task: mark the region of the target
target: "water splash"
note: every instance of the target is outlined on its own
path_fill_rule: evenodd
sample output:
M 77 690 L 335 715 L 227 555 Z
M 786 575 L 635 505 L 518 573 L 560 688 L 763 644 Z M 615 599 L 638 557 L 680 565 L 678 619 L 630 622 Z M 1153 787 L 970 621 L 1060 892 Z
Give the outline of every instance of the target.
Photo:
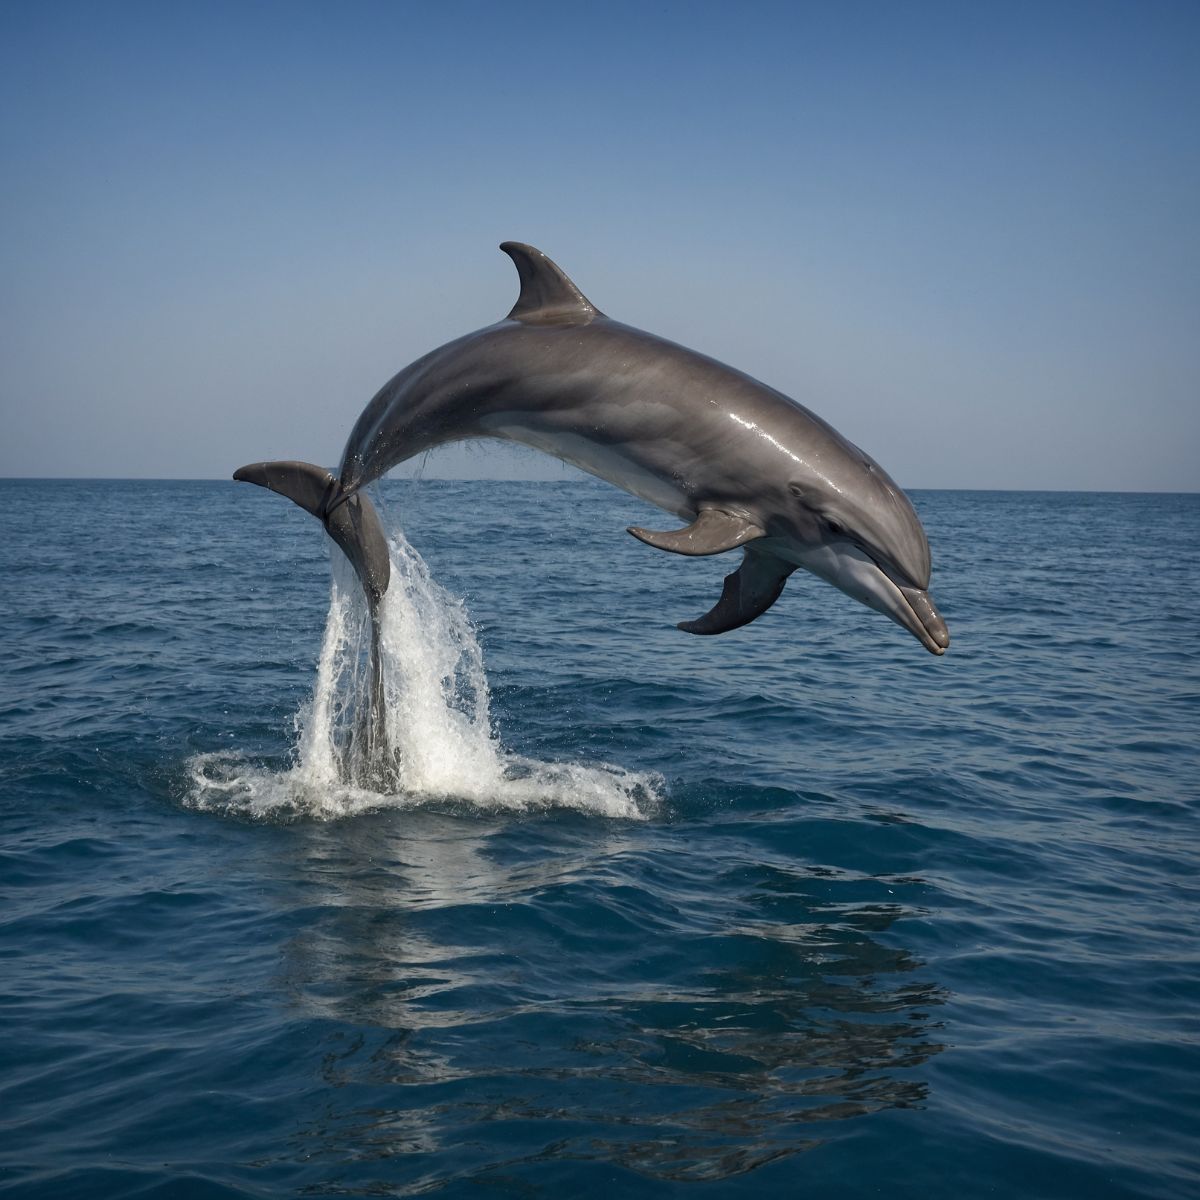
M 312 698 L 296 716 L 295 765 L 276 773 L 235 752 L 200 754 L 188 761 L 190 784 L 186 801 L 193 807 L 264 819 L 286 819 L 299 816 L 332 819 L 368 810 L 449 800 L 485 809 L 523 811 L 551 807 L 567 807 L 611 817 L 642 819 L 657 803 L 664 787 L 661 777 L 605 764 L 544 763 L 506 752 L 493 727 L 483 655 L 464 604 L 433 581 L 426 564 L 398 530 L 390 538 L 392 578 L 381 608 L 381 654 L 387 751 L 383 757 L 367 753 L 368 739 L 362 736 L 369 704 L 369 617 L 361 589 L 342 555 L 335 552 L 330 604 Z

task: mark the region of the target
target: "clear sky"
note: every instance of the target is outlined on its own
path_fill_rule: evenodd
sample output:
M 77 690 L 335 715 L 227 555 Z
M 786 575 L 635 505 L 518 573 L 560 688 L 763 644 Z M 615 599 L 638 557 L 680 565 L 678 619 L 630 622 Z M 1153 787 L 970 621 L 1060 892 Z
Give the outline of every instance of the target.
M 8 3 L 0 8 L 0 475 L 225 476 L 246 460 L 293 457 L 334 465 L 357 413 L 388 376 L 431 347 L 504 316 L 516 295 L 516 273 L 496 243 L 509 238 L 539 245 L 610 315 L 717 356 L 805 402 L 871 453 L 905 486 L 1200 490 L 1200 3 L 1176 3 L 652 3 Z M 479 449 L 440 452 L 427 474 L 564 477 L 552 459 Z

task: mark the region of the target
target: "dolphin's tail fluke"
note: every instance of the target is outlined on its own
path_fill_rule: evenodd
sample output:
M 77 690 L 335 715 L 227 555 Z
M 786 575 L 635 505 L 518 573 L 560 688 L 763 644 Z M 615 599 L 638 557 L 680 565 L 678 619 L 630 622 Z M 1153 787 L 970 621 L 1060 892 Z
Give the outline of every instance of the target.
M 358 576 L 368 600 L 371 620 L 371 713 L 365 730 L 371 750 L 384 750 L 384 713 L 382 691 L 382 665 L 379 645 L 380 633 L 380 603 L 390 581 L 390 557 L 386 538 L 377 512 L 366 495 L 358 491 L 346 491 L 329 471 L 311 464 L 297 461 L 277 461 L 251 464 L 238 469 L 233 476 L 235 480 L 255 483 L 287 497 L 321 520 L 327 532 L 347 556 Z
M 278 461 L 252 464 L 241 468 L 234 473 L 234 480 L 254 483 L 286 496 L 321 520 L 327 532 L 343 551 L 356 571 L 374 612 L 390 581 L 390 560 L 386 538 L 376 510 L 365 495 L 357 491 L 347 493 L 329 471 L 311 464 L 294 461 Z

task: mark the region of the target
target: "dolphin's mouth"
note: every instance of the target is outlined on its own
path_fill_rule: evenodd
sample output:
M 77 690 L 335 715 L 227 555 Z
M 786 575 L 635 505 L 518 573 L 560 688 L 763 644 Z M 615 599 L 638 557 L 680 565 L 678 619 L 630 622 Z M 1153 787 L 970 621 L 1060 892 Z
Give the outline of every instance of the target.
M 847 540 L 824 543 L 807 551 L 800 564 L 864 604 L 887 616 L 910 632 L 934 655 L 943 656 L 950 640 L 948 629 L 926 591 L 895 580 L 888 569 L 856 544 Z
M 950 641 L 948 629 L 926 590 L 898 581 L 887 567 L 856 547 L 858 553 L 854 556 L 865 558 L 874 570 L 869 572 L 867 595 L 864 602 L 882 612 L 907 629 L 934 655 L 940 656 L 945 653 Z
M 937 611 L 927 591 L 895 585 L 900 593 L 905 603 L 915 619 L 915 623 L 903 622 L 909 629 L 916 634 L 929 651 L 939 656 L 945 653 L 950 641 L 948 629 L 944 620 Z
M 909 631 L 934 655 L 942 656 L 949 644 L 949 632 L 926 590 L 899 583 L 887 568 L 856 547 L 851 560 L 855 564 L 849 573 L 854 591 L 844 583 L 838 585 L 864 603 L 888 616 Z

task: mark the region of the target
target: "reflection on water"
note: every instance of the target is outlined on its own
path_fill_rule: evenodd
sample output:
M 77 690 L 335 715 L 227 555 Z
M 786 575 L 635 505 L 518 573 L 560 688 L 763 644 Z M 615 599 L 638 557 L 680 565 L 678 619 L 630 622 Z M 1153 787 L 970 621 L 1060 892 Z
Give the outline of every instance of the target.
M 648 848 L 646 831 L 590 824 L 541 846 L 538 823 L 507 826 L 428 813 L 313 828 L 289 874 L 309 880 L 307 926 L 286 947 L 284 984 L 300 1015 L 327 1023 L 321 1074 L 331 1101 L 302 1133 L 306 1154 L 346 1164 L 357 1189 L 384 1158 L 389 1190 L 428 1182 L 490 1174 L 515 1164 L 564 1159 L 604 1161 L 665 1180 L 726 1178 L 820 1143 L 838 1122 L 887 1109 L 920 1106 L 928 1089 L 917 1068 L 940 1050 L 935 1013 L 946 997 L 913 957 L 883 936 L 918 907 L 877 895 L 920 895 L 920 879 L 888 880 L 796 864 L 712 860 L 713 878 L 644 878 L 647 854 L 664 862 L 663 847 Z M 664 845 L 680 830 L 659 830 Z

